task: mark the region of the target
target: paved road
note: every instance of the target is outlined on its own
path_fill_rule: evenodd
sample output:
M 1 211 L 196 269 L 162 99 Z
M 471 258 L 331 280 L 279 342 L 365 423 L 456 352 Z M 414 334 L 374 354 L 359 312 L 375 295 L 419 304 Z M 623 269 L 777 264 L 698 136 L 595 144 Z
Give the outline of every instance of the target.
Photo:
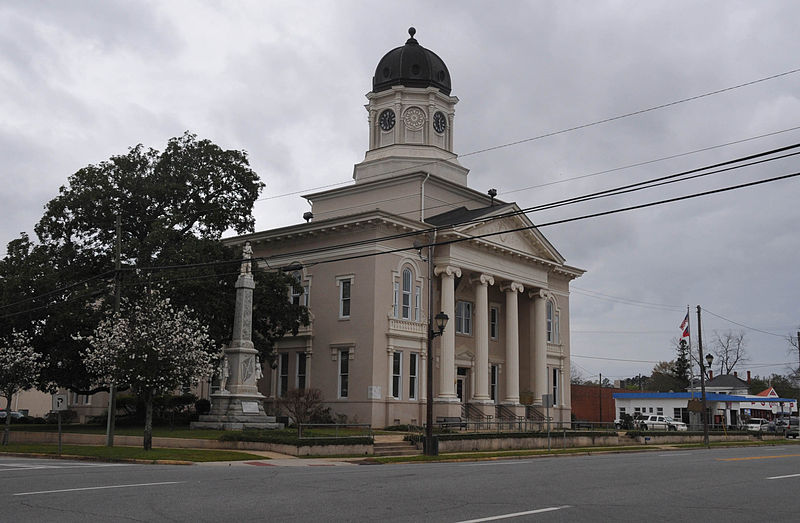
M 52 521 L 63 522 L 120 521 L 431 521 L 451 522 L 478 521 L 733 521 L 800 520 L 800 446 L 784 445 L 773 447 L 635 453 L 475 462 L 394 465 L 281 467 L 249 465 L 197 465 L 193 466 L 123 465 L 0 457 L 0 521 Z

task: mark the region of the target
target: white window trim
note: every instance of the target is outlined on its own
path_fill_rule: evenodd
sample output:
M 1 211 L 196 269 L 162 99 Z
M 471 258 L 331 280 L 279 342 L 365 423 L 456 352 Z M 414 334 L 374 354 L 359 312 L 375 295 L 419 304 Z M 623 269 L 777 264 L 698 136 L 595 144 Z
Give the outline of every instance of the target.
M 351 366 L 349 361 L 353 359 L 351 348 L 345 347 L 339 347 L 337 350 L 337 399 L 348 399 L 351 388 Z M 345 354 L 348 362 L 347 377 L 347 395 L 342 396 L 342 368 L 341 361 Z
M 289 352 L 279 352 L 278 359 L 278 376 L 277 391 L 278 397 L 285 397 L 288 391 L 289 381 Z M 285 369 L 286 383 L 286 390 L 282 390 L 281 384 L 282 382 L 282 378 L 284 375 L 284 371 Z M 286 367 L 284 370 L 284 357 L 285 355 Z
M 393 390 L 390 391 L 393 399 L 400 400 L 402 399 L 403 378 L 403 351 L 394 351 L 392 354 L 392 379 L 391 384 Z M 394 368 L 395 359 L 399 362 L 398 373 L 395 375 Z M 397 391 L 394 390 L 395 376 L 397 379 Z
M 338 288 L 338 318 L 341 320 L 346 320 L 352 318 L 353 298 L 354 276 L 353 274 L 336 276 L 336 284 Z M 347 299 L 349 300 L 350 308 L 348 316 L 343 315 L 343 292 L 344 286 L 342 282 L 349 281 L 350 283 L 350 295 Z
M 414 321 L 419 322 L 423 320 L 424 316 L 422 297 L 422 292 L 424 284 L 423 274 L 415 261 L 410 258 L 402 258 L 398 264 L 396 270 L 392 270 L 392 307 L 390 310 L 390 317 L 407 321 Z M 403 272 L 407 269 L 411 271 L 411 293 L 409 305 L 409 316 L 404 318 L 402 312 L 402 294 L 403 296 L 402 284 Z M 419 292 L 419 299 L 417 299 L 417 292 Z
M 467 336 L 472 336 L 473 332 L 472 326 L 473 326 L 474 315 L 473 313 L 474 305 L 472 302 L 465 300 L 456 300 L 456 321 L 455 330 L 456 334 Z M 469 305 L 469 312 L 468 323 L 469 329 L 463 329 L 466 324 L 465 319 L 462 315 L 461 320 L 461 330 L 459 330 L 458 323 L 459 314 L 458 313 L 460 304 L 465 304 Z
M 500 315 L 500 307 L 497 305 L 490 305 L 489 318 L 489 331 L 490 339 L 495 341 L 499 339 Z M 495 323 L 494 321 L 495 331 L 494 336 L 492 336 L 492 312 L 493 310 L 496 314 Z
M 413 319 L 413 312 L 414 283 L 414 273 L 410 268 L 406 267 L 401 271 L 400 286 L 400 315 L 402 319 L 409 320 Z M 405 274 L 409 273 L 408 286 L 408 290 L 406 290 L 405 283 Z M 406 303 L 406 296 L 407 298 L 407 306 Z
M 296 352 L 295 387 L 298 389 L 304 388 L 303 389 L 307 388 L 308 382 L 308 353 L 301 351 Z M 305 357 L 305 373 L 303 376 L 305 380 L 305 383 L 302 388 L 300 385 L 300 379 L 301 375 L 299 374 L 300 368 L 300 361 L 302 357 Z
M 419 367 L 420 359 L 418 353 L 411 352 L 409 355 L 409 391 L 408 396 L 409 400 L 416 400 L 418 396 L 417 392 L 419 380 Z M 411 372 L 412 367 L 411 362 L 413 359 L 415 362 L 413 375 Z M 412 377 L 413 379 L 413 386 L 412 383 Z

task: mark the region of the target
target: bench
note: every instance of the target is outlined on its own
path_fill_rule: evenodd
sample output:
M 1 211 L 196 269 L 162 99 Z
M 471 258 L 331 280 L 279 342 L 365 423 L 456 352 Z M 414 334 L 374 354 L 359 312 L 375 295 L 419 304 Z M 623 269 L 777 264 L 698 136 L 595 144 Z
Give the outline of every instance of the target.
M 436 419 L 436 424 L 440 426 L 440 428 L 466 428 L 466 422 L 461 419 L 461 417 L 453 417 L 437 416 Z

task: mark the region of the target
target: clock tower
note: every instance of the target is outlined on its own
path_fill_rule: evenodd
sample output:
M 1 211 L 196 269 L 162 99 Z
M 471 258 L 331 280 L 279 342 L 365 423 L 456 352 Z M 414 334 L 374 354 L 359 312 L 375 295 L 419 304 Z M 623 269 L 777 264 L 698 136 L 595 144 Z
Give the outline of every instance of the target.
M 454 108 L 459 99 L 451 94 L 451 78 L 447 67 L 441 58 L 433 52 L 421 46 L 414 37 L 416 31 L 413 27 L 408 30 L 410 37 L 405 44 L 386 53 L 378 64 L 373 79 L 373 89 L 366 95 L 369 129 L 369 148 L 363 161 L 355 166 L 353 175 L 357 184 L 414 172 L 425 172 L 448 180 L 453 183 L 466 186 L 468 170 L 459 164 L 453 150 Z

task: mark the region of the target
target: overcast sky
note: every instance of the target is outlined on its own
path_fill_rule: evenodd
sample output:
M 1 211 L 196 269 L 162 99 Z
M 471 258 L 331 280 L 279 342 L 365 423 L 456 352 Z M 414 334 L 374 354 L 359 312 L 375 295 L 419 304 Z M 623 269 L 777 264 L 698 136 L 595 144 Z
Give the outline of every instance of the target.
M 800 68 L 797 41 L 798 1 L 753 1 L 414 2 L 179 2 L 101 1 L 3 2 L 0 7 L 0 245 L 31 229 L 72 172 L 141 144 L 162 150 L 168 139 L 189 130 L 225 148 L 245 149 L 266 187 L 254 210 L 258 230 L 300 222 L 309 205 L 294 192 L 351 181 L 353 165 L 363 159 L 368 142 L 365 100 L 376 65 L 385 52 L 404 43 L 413 24 L 418 42 L 437 53 L 449 67 L 456 97 L 455 148 L 461 155 L 732 87 Z M 617 378 L 650 372 L 654 362 L 675 358 L 671 344 L 688 305 L 703 307 L 704 342 L 716 331 L 745 329 L 750 362 L 739 367 L 761 375 L 788 370 L 787 336 L 799 325 L 800 180 L 796 178 L 714 196 L 541 229 L 571 265 L 588 270 L 574 282 L 571 300 L 573 361 L 584 376 Z M 500 198 L 526 207 L 676 172 L 800 142 L 800 102 L 800 72 L 615 121 L 462 158 L 472 188 L 483 191 L 496 187 Z M 792 158 L 699 180 L 530 215 L 538 223 L 795 172 L 799 162 Z M 630 168 L 619 168 L 768 134 L 779 134 Z M 713 314 L 771 334 L 733 324 Z

